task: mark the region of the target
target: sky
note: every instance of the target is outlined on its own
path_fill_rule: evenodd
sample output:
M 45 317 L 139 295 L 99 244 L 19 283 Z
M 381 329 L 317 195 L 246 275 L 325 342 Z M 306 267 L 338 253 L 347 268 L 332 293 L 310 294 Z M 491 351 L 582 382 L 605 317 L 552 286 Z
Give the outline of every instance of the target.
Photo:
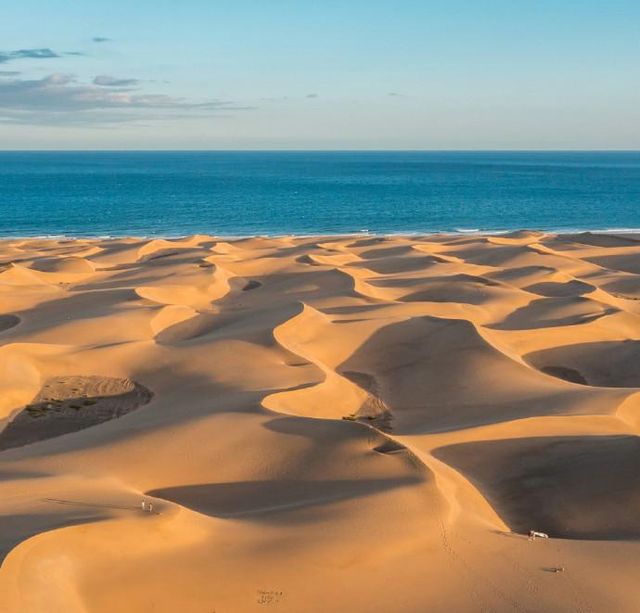
M 629 149 L 640 149 L 640 0 L 414 0 L 181 0 L 22 0 L 0 6 L 0 149 Z

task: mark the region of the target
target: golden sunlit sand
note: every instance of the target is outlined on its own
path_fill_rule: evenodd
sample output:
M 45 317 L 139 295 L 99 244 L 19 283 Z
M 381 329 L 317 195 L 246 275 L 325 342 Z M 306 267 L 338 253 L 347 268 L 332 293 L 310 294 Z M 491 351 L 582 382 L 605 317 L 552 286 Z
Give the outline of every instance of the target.
M 5 613 L 139 612 L 228 613 L 251 611 L 473 612 L 477 611 L 636 612 L 640 598 L 640 240 L 633 236 L 523 232 L 494 236 L 255 238 L 233 240 L 202 236 L 173 240 L 3 240 L 0 246 L 0 608 Z M 531 529 L 550 537 L 528 539 Z

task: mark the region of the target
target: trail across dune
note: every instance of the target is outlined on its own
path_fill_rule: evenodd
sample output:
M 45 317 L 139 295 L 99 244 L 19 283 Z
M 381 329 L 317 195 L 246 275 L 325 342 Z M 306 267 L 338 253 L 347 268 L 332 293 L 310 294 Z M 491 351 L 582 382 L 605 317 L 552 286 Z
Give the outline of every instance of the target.
M 448 612 L 504 611 L 569 613 L 636 612 L 640 601 L 637 566 L 640 555 L 640 240 L 633 236 L 559 235 L 526 231 L 504 235 L 274 237 L 231 240 L 199 235 L 177 239 L 7 240 L 0 245 L 0 611 L 10 613 L 149 611 L 172 613 L 277 611 Z M 548 534 L 549 539 L 528 539 L 531 530 Z

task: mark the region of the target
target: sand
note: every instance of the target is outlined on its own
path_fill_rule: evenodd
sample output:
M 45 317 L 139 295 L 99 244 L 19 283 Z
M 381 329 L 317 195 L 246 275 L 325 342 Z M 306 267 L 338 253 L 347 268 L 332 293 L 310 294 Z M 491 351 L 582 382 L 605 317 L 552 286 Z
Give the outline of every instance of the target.
M 523 232 L 496 236 L 248 238 L 235 241 L 200 235 L 177 240 L 1 240 L 0 244 L 0 610 L 7 613 L 130 612 L 232 613 L 250 611 L 474 612 L 479 611 L 636 612 L 640 596 L 640 239 L 630 236 Z M 551 538 L 528 540 L 529 530 L 545 532 Z

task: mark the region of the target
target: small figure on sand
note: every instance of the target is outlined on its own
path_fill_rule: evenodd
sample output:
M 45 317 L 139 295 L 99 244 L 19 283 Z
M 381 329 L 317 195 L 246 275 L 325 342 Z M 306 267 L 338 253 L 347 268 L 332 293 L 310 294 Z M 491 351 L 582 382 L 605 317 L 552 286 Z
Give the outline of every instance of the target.
M 149 513 L 153 512 L 153 505 L 151 502 L 147 502 L 143 499 L 141 503 L 141 508 L 143 512 L 149 512 Z
M 530 530 L 529 535 L 529 540 L 536 540 L 534 539 L 539 538 L 548 539 L 549 538 L 548 534 L 541 532 L 533 530 Z

